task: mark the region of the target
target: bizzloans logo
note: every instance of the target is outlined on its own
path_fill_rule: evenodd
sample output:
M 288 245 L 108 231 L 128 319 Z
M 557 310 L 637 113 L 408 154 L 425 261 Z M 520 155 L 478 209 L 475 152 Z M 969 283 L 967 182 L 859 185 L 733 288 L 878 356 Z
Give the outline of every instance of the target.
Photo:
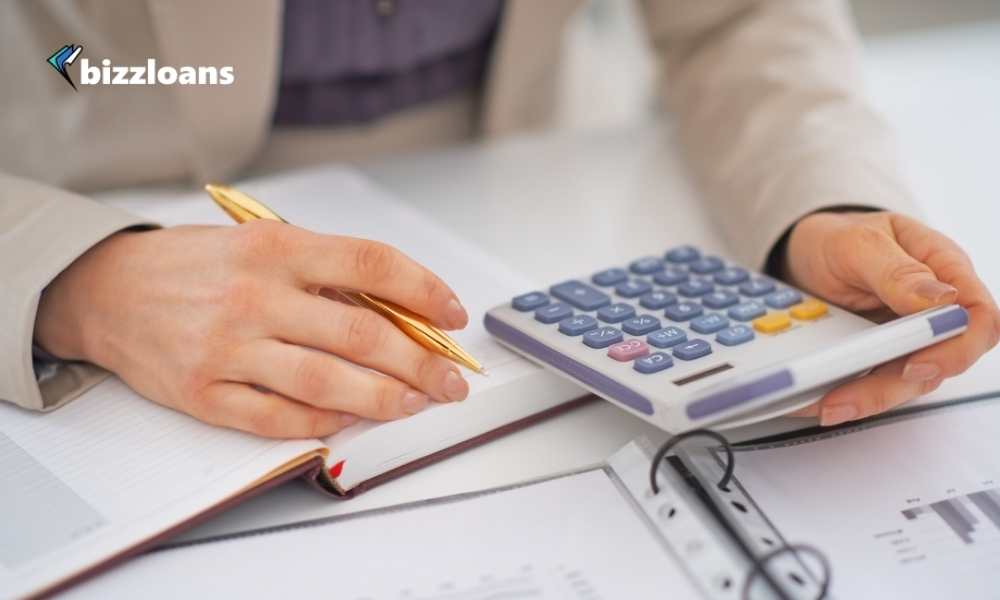
M 99 66 L 91 65 L 87 58 L 80 58 L 80 85 L 230 85 L 236 80 L 233 66 L 183 66 L 179 67 L 167 66 L 157 67 L 156 60 L 152 58 L 147 59 L 146 65 L 113 65 L 108 58 L 102 59 Z M 55 51 L 46 61 L 61 75 L 73 89 L 78 90 L 67 68 L 80 57 L 83 48 L 81 45 L 68 44 Z

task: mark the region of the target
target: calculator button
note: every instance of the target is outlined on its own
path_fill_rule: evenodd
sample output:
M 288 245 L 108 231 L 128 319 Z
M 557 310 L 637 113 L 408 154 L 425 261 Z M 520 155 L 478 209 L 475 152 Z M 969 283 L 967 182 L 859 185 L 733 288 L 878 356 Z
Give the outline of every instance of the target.
M 647 293 L 640 297 L 639 302 L 642 307 L 652 310 L 658 310 L 676 302 L 676 296 L 668 292 L 661 290 L 655 290 Z
M 688 280 L 689 274 L 683 268 L 671 266 L 661 271 L 654 274 L 653 279 L 656 284 L 664 286 L 673 286 Z
M 779 309 L 784 309 L 789 307 L 802 301 L 802 296 L 798 291 L 790 289 L 783 289 L 767 295 L 764 299 L 765 303 L 772 308 Z
M 623 340 L 623 336 L 621 331 L 614 327 L 608 326 L 603 326 L 596 329 L 593 329 L 583 334 L 583 343 L 589 347 L 601 349 Z
M 664 266 L 663 262 L 660 258 L 653 256 L 647 256 L 634 261 L 629 265 L 629 269 L 634 273 L 642 275 L 647 275 L 662 270 Z
M 826 314 L 828 310 L 827 306 L 824 302 L 810 298 L 797 305 L 791 307 L 790 312 L 792 317 L 799 320 L 812 320 L 820 317 Z
M 709 280 L 693 279 L 677 286 L 677 290 L 680 295 L 688 297 L 695 297 L 704 295 L 714 290 L 714 286 Z
M 597 311 L 597 317 L 602 321 L 609 323 L 618 323 L 634 316 L 635 316 L 635 310 L 631 305 L 624 303 L 616 303 L 602 308 Z
M 687 336 L 683 329 L 673 326 L 669 326 L 665 328 L 651 333 L 647 337 L 647 342 L 652 345 L 661 348 L 667 348 L 678 344 L 687 341 Z
M 784 312 L 772 312 L 753 321 L 753 325 L 756 330 L 762 333 L 776 333 L 789 327 L 791 323 L 788 315 Z
M 627 279 L 627 272 L 621 268 L 610 268 L 598 272 L 592 275 L 591 279 L 594 284 L 602 286 L 608 286 L 615 285 Z
M 749 278 L 749 274 L 745 269 L 738 267 L 728 267 L 714 274 L 715 282 L 721 285 L 735 285 L 744 282 Z
M 524 312 L 532 310 L 544 306 L 550 302 L 549 297 L 542 293 L 537 291 L 520 295 L 513 298 L 511 304 L 514 309 Z
M 658 372 L 666 369 L 672 366 L 673 362 L 672 358 L 666 352 L 655 352 L 646 356 L 636 359 L 633 365 L 634 370 L 644 374 L 649 374 Z
M 649 315 L 641 315 L 624 321 L 621 325 L 622 329 L 627 333 L 633 335 L 644 335 L 655 330 L 660 329 L 660 320 Z
M 689 268 L 691 271 L 699 274 L 707 274 L 722 270 L 725 266 L 722 260 L 714 256 L 705 256 L 690 263 Z
M 649 346 L 644 342 L 637 339 L 632 339 L 617 343 L 611 346 L 608 351 L 608 356 L 618 361 L 625 362 L 644 356 L 649 353 Z
M 719 331 L 716 337 L 716 341 L 727 346 L 735 346 L 752 340 L 756 336 L 750 327 L 742 324 L 738 324 Z
M 574 280 L 555 285 L 550 288 L 550 293 L 557 298 L 581 310 L 589 311 L 598 309 L 611 303 L 610 299 L 607 295 L 588 285 Z
M 684 321 L 698 316 L 702 314 L 703 310 L 701 306 L 692 302 L 683 301 L 665 308 L 664 315 L 674 321 Z
M 711 309 L 723 309 L 738 303 L 739 299 L 738 295 L 732 292 L 721 290 L 717 290 L 702 297 L 701 301 L 704 306 Z
M 766 314 L 766 309 L 763 304 L 757 301 L 748 301 L 732 307 L 727 311 L 728 317 L 741 321 L 748 321 Z
M 695 248 L 689 245 L 685 245 L 671 249 L 665 254 L 665 258 L 670 262 L 677 263 L 685 263 L 693 261 L 700 257 L 700 252 Z
M 652 285 L 647 281 L 640 279 L 632 279 L 634 280 L 624 282 L 617 285 L 615 289 L 616 293 L 621 296 L 627 298 L 634 298 L 651 291 Z
M 740 285 L 739 288 L 740 293 L 747 296 L 756 297 L 771 293 L 775 290 L 775 284 L 769 280 L 761 278 L 757 278 L 746 282 Z
M 702 334 L 710 334 L 725 328 L 729 325 L 728 319 L 718 314 L 713 313 L 701 316 L 694 319 L 690 322 L 691 329 Z
M 678 345 L 673 348 L 673 355 L 682 360 L 693 360 L 710 354 L 712 351 L 710 344 L 704 340 L 700 339 L 695 339 Z
M 540 322 L 546 324 L 551 324 L 573 315 L 571 307 L 564 303 L 558 302 L 542 307 L 535 311 L 535 319 Z
M 562 333 L 569 336 L 577 336 L 598 327 L 598 322 L 594 317 L 584 314 L 579 314 L 564 319 L 559 322 L 558 330 Z

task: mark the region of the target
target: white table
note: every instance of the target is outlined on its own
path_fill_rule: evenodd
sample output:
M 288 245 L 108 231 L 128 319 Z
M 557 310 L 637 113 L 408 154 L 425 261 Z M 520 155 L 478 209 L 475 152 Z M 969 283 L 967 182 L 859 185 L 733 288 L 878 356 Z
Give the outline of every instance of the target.
M 629 257 L 668 245 L 668 232 L 698 240 L 711 225 L 687 209 L 696 206 L 672 151 L 668 125 L 651 123 L 636 128 L 584 135 L 538 135 L 398 159 L 365 168 L 369 175 L 438 220 L 544 282 L 585 271 L 613 256 Z M 932 224 L 963 242 L 993 290 L 1000 291 L 1000 208 L 995 187 L 1000 131 L 1000 78 L 996 67 L 1000 54 L 1000 23 L 882 39 L 870 45 L 870 93 L 899 130 L 906 170 Z M 193 538 L 355 511 L 511 483 L 599 462 L 637 435 L 660 436 L 657 431 L 608 404 L 599 403 L 483 446 L 412 474 L 345 503 L 331 503 L 303 486 L 287 485 L 228 512 L 182 536 Z M 982 388 L 987 369 L 981 368 L 967 378 L 944 385 L 937 395 L 956 395 Z M 787 426 L 787 420 L 743 432 L 743 436 Z

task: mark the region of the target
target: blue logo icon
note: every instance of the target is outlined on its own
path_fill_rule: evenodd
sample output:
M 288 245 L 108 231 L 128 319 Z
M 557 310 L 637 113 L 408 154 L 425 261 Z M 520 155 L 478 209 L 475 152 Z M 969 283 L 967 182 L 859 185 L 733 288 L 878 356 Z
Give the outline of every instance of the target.
M 72 86 L 74 90 L 78 89 L 67 71 L 67 67 L 73 64 L 83 50 L 82 46 L 69 44 L 71 45 L 65 45 L 48 57 L 47 62 Z

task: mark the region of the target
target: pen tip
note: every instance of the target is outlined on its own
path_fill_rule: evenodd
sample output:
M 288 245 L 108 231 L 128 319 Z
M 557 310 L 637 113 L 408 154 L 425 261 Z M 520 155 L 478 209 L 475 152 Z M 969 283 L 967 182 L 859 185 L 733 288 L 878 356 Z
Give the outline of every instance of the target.
M 481 367 L 479 371 L 479 374 L 487 377 L 489 376 L 489 371 L 485 368 L 487 367 Z

